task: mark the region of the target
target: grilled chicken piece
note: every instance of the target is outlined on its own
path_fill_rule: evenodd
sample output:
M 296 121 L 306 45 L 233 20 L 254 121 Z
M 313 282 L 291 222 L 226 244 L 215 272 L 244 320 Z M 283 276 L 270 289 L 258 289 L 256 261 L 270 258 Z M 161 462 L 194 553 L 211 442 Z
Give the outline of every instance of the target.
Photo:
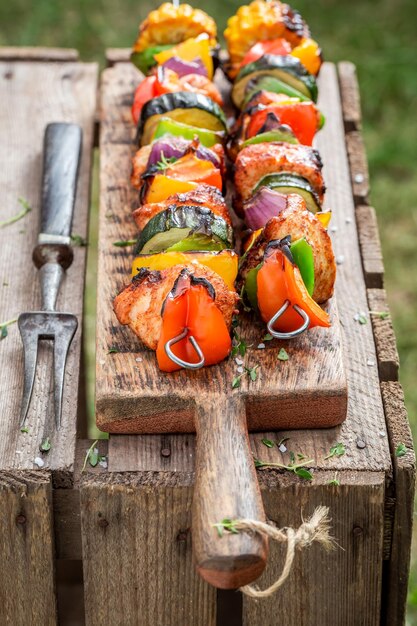
M 323 202 L 325 187 L 321 172 L 322 168 L 322 162 L 318 151 L 310 147 L 299 145 L 294 145 L 282 142 L 273 142 L 266 144 L 256 144 L 248 146 L 239 152 L 235 164 L 235 176 L 234 180 L 237 193 L 236 203 L 237 208 L 241 207 L 242 202 L 250 197 L 255 187 L 262 178 L 270 174 L 285 172 L 296 174 L 307 179 L 317 194 L 319 201 Z
M 196 189 L 191 191 L 172 195 L 162 202 L 145 204 L 140 206 L 132 213 L 139 230 L 143 230 L 149 220 L 159 213 L 168 209 L 174 206 L 195 206 L 208 208 L 215 214 L 223 218 L 229 224 L 231 224 L 230 216 L 224 199 L 220 191 L 211 185 L 202 184 Z
M 143 269 L 135 276 L 130 284 L 121 291 L 114 301 L 114 311 L 120 323 L 124 325 L 129 325 L 131 329 L 143 342 L 149 349 L 156 350 L 162 327 L 162 319 L 161 312 L 163 303 L 173 286 L 181 271 L 186 268 L 195 276 L 207 279 L 215 289 L 215 303 L 223 315 L 227 326 L 230 327 L 233 314 L 237 312 L 236 307 L 239 298 L 236 292 L 229 290 L 220 276 L 208 268 L 197 263 L 188 263 L 190 264 L 177 265 L 161 271 Z
M 132 162 L 131 185 L 139 191 L 143 183 L 142 177 L 148 169 L 148 162 L 152 149 L 152 145 L 147 145 L 139 149 L 133 157 Z M 224 178 L 226 171 L 224 147 L 220 144 L 215 144 L 209 149 L 219 158 L 219 167 L 222 177 Z M 193 141 L 189 141 L 188 149 L 184 151 L 184 155 L 190 152 L 196 151 L 199 145 L 200 145 L 197 136 Z M 178 139 L 179 142 L 186 144 L 188 141 Z M 209 150 L 206 147 L 205 150 Z
M 327 231 L 316 216 L 306 209 L 304 200 L 295 194 L 288 195 L 287 207 L 277 216 L 270 219 L 267 223 L 262 233 L 249 251 L 240 273 L 244 279 L 249 270 L 254 268 L 262 261 L 265 249 L 269 241 L 281 239 L 291 234 L 292 242 L 304 237 L 313 249 L 315 280 L 313 298 L 317 303 L 322 303 L 329 299 L 333 294 L 336 275 L 336 267 L 334 254 L 330 237 Z

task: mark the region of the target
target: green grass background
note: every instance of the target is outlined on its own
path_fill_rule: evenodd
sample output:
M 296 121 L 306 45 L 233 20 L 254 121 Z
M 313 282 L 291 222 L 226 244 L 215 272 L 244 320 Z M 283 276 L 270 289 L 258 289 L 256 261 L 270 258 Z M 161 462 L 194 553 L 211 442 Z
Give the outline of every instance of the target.
M 416 246 L 417 242 L 417 177 L 416 173 L 417 113 L 417 39 L 414 32 L 417 19 L 417 4 L 415 0 L 294 0 L 294 4 L 310 24 L 313 34 L 322 46 L 326 60 L 351 60 L 357 66 L 362 98 L 364 133 L 371 175 L 371 200 L 377 211 L 385 260 L 386 285 L 401 358 L 400 378 L 405 390 L 406 400 L 413 432 L 417 433 L 417 276 Z M 157 2 L 122 0 L 69 0 L 65 3 L 51 0 L 0 2 L 0 45 L 31 45 L 74 47 L 78 49 L 83 60 L 98 60 L 103 66 L 105 47 L 130 47 L 135 37 L 138 23 Z M 97 226 L 97 176 L 94 180 L 87 285 L 86 337 L 89 343 L 89 359 L 92 364 L 94 349 L 95 252 Z M 221 33 L 228 18 L 240 4 L 230 0 L 202 0 L 197 4 L 215 17 Z M 413 555 L 409 591 L 408 624 L 417 626 L 417 540 Z M 93 403 L 91 390 L 93 382 L 90 375 L 90 407 Z

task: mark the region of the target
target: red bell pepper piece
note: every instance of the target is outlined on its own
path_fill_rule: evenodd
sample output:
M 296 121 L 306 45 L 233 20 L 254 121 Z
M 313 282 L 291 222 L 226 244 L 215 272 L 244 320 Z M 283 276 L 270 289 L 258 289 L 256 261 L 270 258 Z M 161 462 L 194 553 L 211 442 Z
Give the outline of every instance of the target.
M 329 327 L 330 323 L 329 316 L 310 296 L 305 286 L 299 269 L 280 248 L 272 247 L 265 252 L 264 262 L 257 275 L 257 294 L 258 306 L 263 319 L 267 324 L 288 299 L 291 305 L 274 324 L 274 330 L 285 332 L 293 331 L 300 327 L 301 317 L 292 306 L 297 305 L 307 313 L 310 319 L 309 329 L 316 326 Z
M 215 303 L 214 296 L 209 291 L 210 284 L 205 285 L 205 281 L 197 282 L 192 275 L 188 274 L 179 277 L 177 283 L 165 301 L 162 316 L 162 329 L 156 352 L 159 368 L 168 373 L 182 368 L 169 358 L 165 351 L 165 346 L 168 341 L 178 336 L 187 328 L 187 335 L 180 341 L 172 345 L 172 351 L 179 358 L 190 363 L 197 363 L 199 358 L 189 339 L 190 336 L 194 337 L 205 358 L 205 366 L 215 364 L 223 360 L 229 353 L 231 349 L 231 338 L 223 316 Z
M 135 125 L 138 123 L 143 106 L 156 95 L 155 90 L 156 76 L 149 76 L 142 81 L 137 87 L 134 95 L 134 99 L 131 111 L 133 120 Z
M 299 102 L 298 103 L 276 104 L 272 104 L 263 109 L 254 112 L 252 115 L 246 131 L 246 139 L 256 136 L 260 132 L 262 127 L 265 123 L 268 113 L 274 113 L 279 120 L 281 124 L 289 126 L 298 140 L 301 144 L 311 146 L 315 135 L 319 127 L 319 113 L 313 102 Z

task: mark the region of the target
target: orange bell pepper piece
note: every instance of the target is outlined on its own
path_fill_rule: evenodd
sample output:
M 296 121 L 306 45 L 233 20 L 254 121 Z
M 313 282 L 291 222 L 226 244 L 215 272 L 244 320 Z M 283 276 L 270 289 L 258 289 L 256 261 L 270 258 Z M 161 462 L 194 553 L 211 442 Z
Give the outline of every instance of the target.
M 176 161 L 171 165 L 164 172 L 166 176 L 184 181 L 191 181 L 197 183 L 203 183 L 217 187 L 221 192 L 222 188 L 222 179 L 220 170 L 213 165 L 210 161 L 202 160 L 191 153 L 185 155 Z
M 264 262 L 257 275 L 257 294 L 258 306 L 263 319 L 267 324 L 288 299 L 291 305 L 275 323 L 274 329 L 280 332 L 288 332 L 293 331 L 300 327 L 302 321 L 300 316 L 292 306 L 297 305 L 307 313 L 310 319 L 309 329 L 316 326 L 329 327 L 330 323 L 329 316 L 310 296 L 305 286 L 298 267 L 292 262 L 281 248 L 271 248 L 265 252 Z
M 171 346 L 173 353 L 181 359 L 190 363 L 196 363 L 200 360 L 189 339 L 190 335 L 195 338 L 205 358 L 205 366 L 216 364 L 221 361 L 231 352 L 231 337 L 223 316 L 215 303 L 213 295 L 209 291 L 211 284 L 201 279 L 195 279 L 190 273 L 179 277 L 177 282 L 170 294 L 166 297 L 162 315 L 162 329 L 156 352 L 159 367 L 162 371 L 173 372 L 182 368 L 172 361 L 165 352 L 166 343 L 187 329 L 187 335 L 180 341 Z

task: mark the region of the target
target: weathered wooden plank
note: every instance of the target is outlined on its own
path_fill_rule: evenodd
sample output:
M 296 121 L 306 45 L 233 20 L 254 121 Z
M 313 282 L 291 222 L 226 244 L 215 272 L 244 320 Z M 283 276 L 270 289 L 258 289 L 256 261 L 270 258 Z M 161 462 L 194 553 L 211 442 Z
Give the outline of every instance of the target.
M 52 517 L 51 478 L 50 473 L 45 471 L 31 471 L 21 472 L 0 472 L 0 624 L 14 626 L 28 624 L 41 624 L 52 626 L 57 624 L 54 575 L 54 546 Z
M 395 488 L 395 504 L 390 558 L 388 563 L 384 582 L 385 588 L 383 604 L 382 623 L 388 626 L 395 624 L 403 624 L 405 620 L 406 604 L 413 522 L 413 510 L 415 483 L 416 463 L 412 437 L 405 406 L 403 392 L 400 384 L 396 382 L 385 382 L 381 384 L 382 394 L 393 461 Z M 405 456 L 397 456 L 396 451 L 399 444 L 404 444 L 407 449 Z
M 130 62 L 131 48 L 107 48 L 106 51 L 106 58 L 107 66 L 110 67 L 117 63 L 126 62 Z
M 195 456 L 195 436 L 191 434 L 179 434 L 175 436 L 163 434 L 142 436 L 130 435 L 112 435 L 109 441 L 109 471 L 113 472 L 138 471 L 146 471 L 189 472 L 194 470 Z
M 0 60 L 3 61 L 46 62 L 74 62 L 79 60 L 79 54 L 76 49 L 66 48 L 32 47 L 10 47 L 4 46 L 0 48 Z
M 393 381 L 398 380 L 399 362 L 399 356 L 396 344 L 396 340 L 391 318 L 385 290 L 381 289 L 367 289 L 370 314 L 374 336 L 378 364 L 379 376 L 381 381 Z
M 337 475 L 341 486 L 332 486 L 325 484 L 335 476 L 330 473 L 315 472 L 314 483 L 307 485 L 293 477 L 277 476 L 270 472 L 261 476 L 261 485 L 267 516 L 280 527 L 287 526 L 298 527 L 303 519 L 310 516 L 317 505 L 327 505 L 330 509 L 332 520 L 332 532 L 340 547 L 326 553 L 319 545 L 297 552 L 292 570 L 284 586 L 273 596 L 258 601 L 243 597 L 243 626 L 259 624 L 263 626 L 276 626 L 277 622 L 292 626 L 311 626 L 336 624 L 346 626 L 377 626 L 380 622 L 384 500 L 384 490 L 385 476 L 383 472 L 343 472 Z M 270 547 L 270 557 L 266 571 L 258 581 L 260 588 L 265 588 L 279 577 L 285 559 L 283 546 L 272 543 Z
M 158 624 L 169 626 L 214 626 L 216 610 L 215 591 L 198 576 L 192 564 L 190 528 L 191 521 L 190 512 L 192 493 L 192 474 L 142 472 L 120 474 L 116 473 L 92 477 L 88 474 L 82 478 L 80 485 L 86 615 L 86 626 L 109 624 L 116 626 L 154 626 Z
M 21 311 L 39 309 L 40 293 L 37 272 L 31 259 L 39 228 L 43 136 L 46 125 L 52 121 L 69 121 L 79 123 L 83 129 L 83 148 L 73 226 L 73 233 L 86 237 L 90 189 L 91 157 L 94 117 L 96 102 L 97 64 L 43 63 L 33 61 L 29 63 L 17 62 L 0 62 L 0 90 L 2 105 L 0 109 L 0 184 L 2 192 L 1 220 L 15 216 L 20 209 L 18 198 L 23 197 L 33 209 L 23 219 L 0 230 L 0 321 L 16 318 Z M 21 341 L 16 324 L 9 327 L 8 337 L 0 343 L 0 361 L 3 374 L 0 383 L 0 469 L 35 469 L 34 459 L 39 456 L 39 444 L 49 435 L 52 445 L 50 452 L 44 458 L 45 466 L 52 470 L 55 484 L 62 487 L 71 486 L 74 461 L 77 412 L 85 263 L 85 248 L 77 246 L 74 250 L 74 261 L 67 273 L 58 301 L 58 308 L 77 314 L 80 324 L 69 353 L 66 372 L 62 426 L 59 432 L 55 431 L 50 394 L 52 382 L 52 355 L 50 342 L 42 342 L 32 403 L 27 422 L 29 432 L 21 433 L 18 427 L 19 413 L 23 383 L 23 358 Z
M 355 130 L 360 130 L 362 124 L 362 120 L 359 88 L 357 78 L 356 67 L 353 63 L 344 61 L 338 64 L 338 72 L 342 106 L 345 129 L 348 132 Z
M 362 134 L 357 131 L 352 131 L 346 135 L 346 143 L 350 166 L 351 176 L 351 180 L 354 198 L 356 204 L 367 204 L 369 193 L 369 173 L 365 149 Z
M 379 236 L 376 213 L 373 207 L 365 205 L 356 207 L 356 216 L 360 247 L 362 259 L 365 283 L 368 288 L 382 288 L 384 280 L 384 268 L 382 256 L 381 244 Z

